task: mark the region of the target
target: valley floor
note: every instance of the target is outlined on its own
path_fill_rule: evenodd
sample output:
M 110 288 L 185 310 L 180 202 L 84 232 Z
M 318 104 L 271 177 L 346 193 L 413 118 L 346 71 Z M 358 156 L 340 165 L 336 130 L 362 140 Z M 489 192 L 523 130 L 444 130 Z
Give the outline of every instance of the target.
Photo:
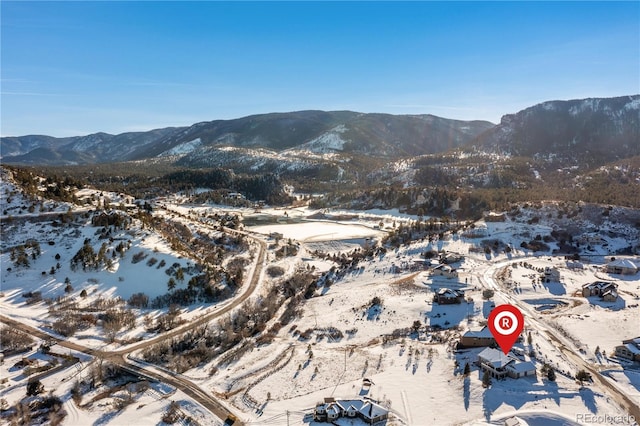
M 607 274 L 602 270 L 611 253 L 638 237 L 637 230 L 630 229 L 628 238 L 609 238 L 580 262 L 569 261 L 548 251 L 534 252 L 521 248 L 522 240 L 551 233 L 551 223 L 527 224 L 525 220 L 475 224 L 487 232 L 483 238 L 464 237 L 461 233 L 416 241 L 366 259 L 336 276 L 336 262 L 318 252 L 338 257 L 378 241 L 398 226 L 418 219 L 392 212 L 332 212 L 334 218 L 309 219 L 315 212 L 302 209 L 265 210 L 266 223 L 244 228 L 245 232 L 270 247 L 263 265 L 281 267 L 285 278 L 299 268 L 310 268 L 333 277 L 331 284 L 318 287 L 314 297 L 302 302 L 298 318 L 281 327 L 270 344 L 255 344 L 239 358 L 222 363 L 216 359 L 178 374 L 220 403 L 245 424 L 276 425 L 313 424 L 313 408 L 327 397 L 339 399 L 370 398 L 389 410 L 388 425 L 471 425 L 500 424 L 514 416 L 531 425 L 587 425 L 589 416 L 618 416 L 629 421 L 636 413 L 640 391 L 640 367 L 614 357 L 614 348 L 624 340 L 640 336 L 640 273 L 628 276 Z M 63 277 L 70 276 L 75 288 L 70 295 L 86 305 L 101 298 L 128 297 L 140 291 L 155 295 L 165 292 L 167 278 L 162 269 L 130 261 L 134 253 L 141 251 L 169 265 L 177 261 L 187 269 L 190 263 L 150 230 L 138 229 L 127 236 L 134 248 L 110 271 L 72 272 L 67 261 L 96 229 L 84 224 L 64 234 L 42 223 L 23 226 L 14 236 L 15 242 L 32 237 L 42 238 L 43 255 L 29 269 L 6 272 L 10 253 L 3 252 L 1 314 L 51 334 L 49 308 L 43 301 L 28 305 L 22 294 L 39 290 L 49 297 L 63 296 Z M 79 425 L 162 424 L 171 409 L 178 410 L 183 422 L 188 418 L 197 424 L 221 424 L 224 419 L 213 416 L 199 403 L 175 387 L 134 377 L 106 380 L 75 403 L 71 392 L 77 377 L 87 376 L 97 359 L 83 353 L 53 346 L 53 352 L 60 351 L 79 359 L 41 377 L 45 389 L 61 397 L 66 415 L 62 424 Z M 457 343 L 466 330 L 482 328 L 492 308 L 505 302 L 518 306 L 526 317 L 522 341 L 514 345 L 518 356 L 535 364 L 537 376 L 493 381 L 489 387 L 483 387 L 483 375 L 475 363 L 482 348 L 458 348 Z M 111 343 L 97 325 L 82 330 L 67 340 L 97 351 L 117 351 L 152 337 L 143 324 L 143 317 L 155 318 L 166 313 L 166 309 L 140 309 L 135 327 L 120 331 Z M 28 378 L 16 363 L 26 357 L 42 367 L 55 359 L 36 350 L 44 341 L 38 338 L 29 352 L 5 357 L 0 373 L 3 382 L 0 395 L 10 406 L 23 398 Z M 184 223 L 196 230 L 204 213 L 233 211 L 250 218 L 252 211 L 168 203 L 164 214 L 185 214 Z M 462 259 L 452 264 L 456 276 L 435 276 L 422 255 L 428 251 L 459 254 Z M 582 285 L 601 280 L 617 283 L 619 297 L 614 303 L 581 296 Z M 461 304 L 439 305 L 432 300 L 436 291 L 445 287 L 465 291 Z M 188 323 L 224 307 L 226 303 L 193 305 L 180 314 Z M 263 272 L 250 300 L 260 300 L 279 279 Z M 299 248 L 294 256 L 276 257 L 276 250 L 289 240 Z M 509 252 L 478 249 L 486 238 L 512 248 Z M 603 378 L 581 385 L 574 377 L 583 368 Z M 54 275 L 39 271 L 49 269 L 56 253 L 67 260 Z M 544 268 L 556 268 L 560 278 L 548 281 L 539 278 Z M 557 381 L 551 382 L 540 370 L 545 363 L 557 370 Z M 252 276 L 258 264 L 254 253 L 245 275 Z M 162 374 L 175 375 L 158 366 L 142 366 Z M 357 425 L 362 421 L 341 419 L 336 424 Z M 78 297 L 81 290 L 89 292 L 86 300 Z M 470 375 L 462 374 L 466 364 L 470 365 Z M 139 351 L 130 354 L 134 360 L 142 357 Z M 55 246 L 46 246 L 47 239 L 55 239 Z M 492 290 L 490 299 L 482 292 Z

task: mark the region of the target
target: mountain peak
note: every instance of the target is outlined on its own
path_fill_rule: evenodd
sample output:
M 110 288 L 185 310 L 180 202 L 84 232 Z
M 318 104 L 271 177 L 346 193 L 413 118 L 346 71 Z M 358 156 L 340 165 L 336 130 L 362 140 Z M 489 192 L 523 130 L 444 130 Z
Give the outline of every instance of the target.
M 547 101 L 525 109 L 517 113 L 503 116 L 499 125 L 478 137 L 473 144 L 484 149 L 494 150 L 520 156 L 553 155 L 580 160 L 587 156 L 594 161 L 603 163 L 640 154 L 640 95 L 634 95 L 611 98 L 594 98 L 560 101 Z

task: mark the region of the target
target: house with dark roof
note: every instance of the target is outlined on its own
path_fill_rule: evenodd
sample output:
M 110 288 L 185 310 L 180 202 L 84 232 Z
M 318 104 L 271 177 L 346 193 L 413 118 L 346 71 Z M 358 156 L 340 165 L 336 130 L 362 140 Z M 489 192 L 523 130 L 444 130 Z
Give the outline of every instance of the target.
M 439 304 L 460 304 L 464 299 L 464 291 L 460 290 L 456 290 L 447 288 L 442 288 L 437 291 L 434 296 L 433 301 Z

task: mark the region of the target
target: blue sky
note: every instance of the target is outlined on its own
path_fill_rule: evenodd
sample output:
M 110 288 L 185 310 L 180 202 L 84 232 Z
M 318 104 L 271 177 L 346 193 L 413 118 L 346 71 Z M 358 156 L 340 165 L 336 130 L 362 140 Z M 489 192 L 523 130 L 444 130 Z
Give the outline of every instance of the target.
M 1 135 L 47 134 L 57 136 L 81 135 L 101 131 L 116 133 L 239 117 L 251 114 L 311 109 L 418 114 L 427 113 L 450 118 L 499 121 L 501 116 L 547 100 L 640 94 L 640 2 L 322 2 L 233 2 L 14 2 L 2 0 L 1 7 Z

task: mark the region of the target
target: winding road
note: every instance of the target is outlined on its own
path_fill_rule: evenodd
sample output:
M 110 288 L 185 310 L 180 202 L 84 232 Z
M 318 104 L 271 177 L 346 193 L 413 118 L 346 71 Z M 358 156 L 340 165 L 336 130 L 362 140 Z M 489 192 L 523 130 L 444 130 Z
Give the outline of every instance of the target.
M 236 232 L 247 236 L 257 242 L 259 251 L 252 274 L 248 276 L 242 288 L 243 292 L 235 297 L 231 302 L 186 324 L 161 334 L 151 339 L 114 351 L 106 351 L 94 349 L 65 340 L 36 328 L 24 324 L 0 314 L 0 322 L 38 338 L 49 341 L 54 340 L 59 346 L 108 361 L 135 375 L 166 383 L 182 391 L 220 419 L 225 419 L 231 415 L 238 419 L 240 418 L 237 414 L 233 413 L 210 394 L 189 380 L 177 374 L 161 372 L 148 366 L 130 359 L 129 355 L 134 352 L 180 335 L 206 324 L 230 312 L 245 302 L 255 291 L 258 287 L 266 259 L 266 243 L 248 233 L 234 230 L 225 230 L 229 232 Z M 236 420 L 235 425 L 244 425 L 240 420 Z

